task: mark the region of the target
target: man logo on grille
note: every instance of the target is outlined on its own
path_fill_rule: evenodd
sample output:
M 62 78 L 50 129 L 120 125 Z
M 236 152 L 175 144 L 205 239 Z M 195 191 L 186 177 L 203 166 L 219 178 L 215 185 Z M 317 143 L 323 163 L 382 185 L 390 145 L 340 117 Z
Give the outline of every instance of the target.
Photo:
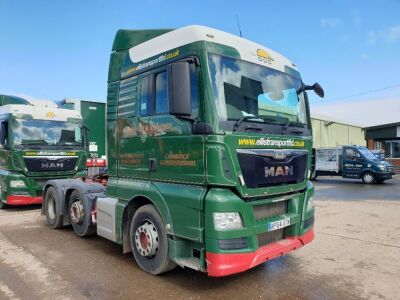
M 291 176 L 294 174 L 293 167 L 294 166 L 279 166 L 275 167 L 273 166 L 271 167 L 265 167 L 265 177 L 269 177 L 286 176 Z
M 64 163 L 60 162 L 44 162 L 46 163 L 41 163 L 41 167 L 42 169 L 46 169 L 63 168 L 64 167 Z

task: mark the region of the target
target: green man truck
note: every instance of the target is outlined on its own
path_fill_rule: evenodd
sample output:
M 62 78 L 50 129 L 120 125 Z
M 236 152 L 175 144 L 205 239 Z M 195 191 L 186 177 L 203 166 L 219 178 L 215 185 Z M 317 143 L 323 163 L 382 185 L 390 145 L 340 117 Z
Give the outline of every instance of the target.
M 59 108 L 53 103 L 47 103 L 43 106 L 31 104 L 28 100 L 14 96 L 0 95 L 0 208 L 4 208 L 8 205 L 25 205 L 42 203 L 43 185 L 47 180 L 57 178 L 71 178 L 84 176 L 86 167 L 85 136 L 85 130 L 82 125 L 82 118 L 77 112 Z
M 378 157 L 365 147 L 361 146 L 340 146 L 342 147 L 326 148 L 320 148 L 315 150 L 315 178 L 322 175 L 335 176 L 340 176 L 344 178 L 355 179 L 361 179 L 365 184 L 382 183 L 386 180 L 391 179 L 394 174 L 395 176 L 394 166 Z
M 199 26 L 189 26 L 174 30 L 121 30 L 117 32 L 111 53 L 108 77 L 107 116 L 107 150 L 109 177 L 107 186 L 75 180 L 49 180 L 44 187 L 45 203 L 42 214 L 46 216 L 48 226 L 54 229 L 71 224 L 77 236 L 86 236 L 94 233 L 121 245 L 123 253 L 132 252 L 136 262 L 141 269 L 152 274 L 159 274 L 172 269 L 177 265 L 205 272 L 210 276 L 224 276 L 242 272 L 262 263 L 295 250 L 312 241 L 314 237 L 313 184 L 308 180 L 311 161 L 312 135 L 309 108 L 306 90 L 313 90 L 323 98 L 323 90 L 317 83 L 311 86 L 304 84 L 294 64 L 278 53 L 248 40 L 211 28 Z
M 87 129 L 87 140 L 88 145 L 87 150 L 87 160 L 88 176 L 100 173 L 107 166 L 106 149 L 106 130 L 105 126 L 106 122 L 106 104 L 102 102 L 89 101 L 65 98 L 59 103 L 62 108 L 72 109 L 78 111 L 82 117 L 84 125 Z

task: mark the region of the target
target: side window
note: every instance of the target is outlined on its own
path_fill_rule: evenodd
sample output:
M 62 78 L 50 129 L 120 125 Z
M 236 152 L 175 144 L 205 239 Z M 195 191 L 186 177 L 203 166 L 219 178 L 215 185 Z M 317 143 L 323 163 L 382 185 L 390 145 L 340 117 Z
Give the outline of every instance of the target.
M 192 117 L 196 118 L 198 116 L 199 106 L 198 86 L 198 83 L 196 71 L 196 65 L 193 63 L 191 63 L 190 66 L 190 76 L 191 92 L 192 112 Z
M 352 149 L 346 149 L 346 159 L 349 160 L 354 160 L 356 158 L 355 151 Z
M 158 114 L 168 113 L 169 112 L 168 91 L 168 80 L 167 73 L 168 72 L 164 71 L 162 72 L 157 74 L 156 77 L 156 82 L 155 86 L 156 90 L 155 97 L 155 113 Z
M 150 113 L 149 112 L 148 110 L 150 105 L 149 104 L 149 76 L 145 76 L 142 80 L 141 82 L 141 86 L 140 105 L 140 115 L 145 116 L 146 116 Z

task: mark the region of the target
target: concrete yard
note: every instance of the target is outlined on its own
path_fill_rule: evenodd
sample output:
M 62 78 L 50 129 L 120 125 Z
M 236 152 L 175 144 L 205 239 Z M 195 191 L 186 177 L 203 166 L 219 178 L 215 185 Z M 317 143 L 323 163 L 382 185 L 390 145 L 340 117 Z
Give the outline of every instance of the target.
M 248 272 L 225 278 L 209 278 L 204 274 L 180 268 L 161 276 L 155 277 L 142 272 L 136 265 L 131 254 L 123 255 L 120 246 L 99 237 L 77 238 L 71 228 L 53 231 L 48 228 L 40 214 L 40 207 L 13 208 L 0 211 L 0 299 L 190 299 L 400 299 L 400 179 L 396 178 L 380 185 L 365 185 L 358 181 L 352 181 L 321 176 L 315 183 L 316 191 L 316 238 L 310 245 L 288 255 L 262 265 Z

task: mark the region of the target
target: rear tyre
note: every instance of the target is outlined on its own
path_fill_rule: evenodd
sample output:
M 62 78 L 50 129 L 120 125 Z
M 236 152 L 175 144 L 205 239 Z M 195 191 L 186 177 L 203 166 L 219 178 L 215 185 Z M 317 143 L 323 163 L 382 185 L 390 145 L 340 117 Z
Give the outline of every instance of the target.
M 371 172 L 364 172 L 362 175 L 362 179 L 365 184 L 373 184 L 376 180 L 375 175 Z
M 63 225 L 63 219 L 62 215 L 58 214 L 59 209 L 58 207 L 60 204 L 59 198 L 57 193 L 54 187 L 49 187 L 46 192 L 44 201 L 45 209 L 44 208 L 48 227 L 52 228 L 53 229 L 58 229 L 62 227 Z
M 169 259 L 168 248 L 168 240 L 164 222 L 154 206 L 152 205 L 144 205 L 136 211 L 132 219 L 130 230 L 130 238 L 132 250 L 135 260 L 140 268 L 144 271 L 151 274 L 156 275 L 166 272 L 175 268 L 176 264 Z
M 91 212 L 92 210 L 89 203 L 83 199 L 82 194 L 76 190 L 72 192 L 69 203 L 69 210 L 71 223 L 74 231 L 78 236 L 83 237 L 91 235 L 96 232 L 96 226 L 91 224 Z

